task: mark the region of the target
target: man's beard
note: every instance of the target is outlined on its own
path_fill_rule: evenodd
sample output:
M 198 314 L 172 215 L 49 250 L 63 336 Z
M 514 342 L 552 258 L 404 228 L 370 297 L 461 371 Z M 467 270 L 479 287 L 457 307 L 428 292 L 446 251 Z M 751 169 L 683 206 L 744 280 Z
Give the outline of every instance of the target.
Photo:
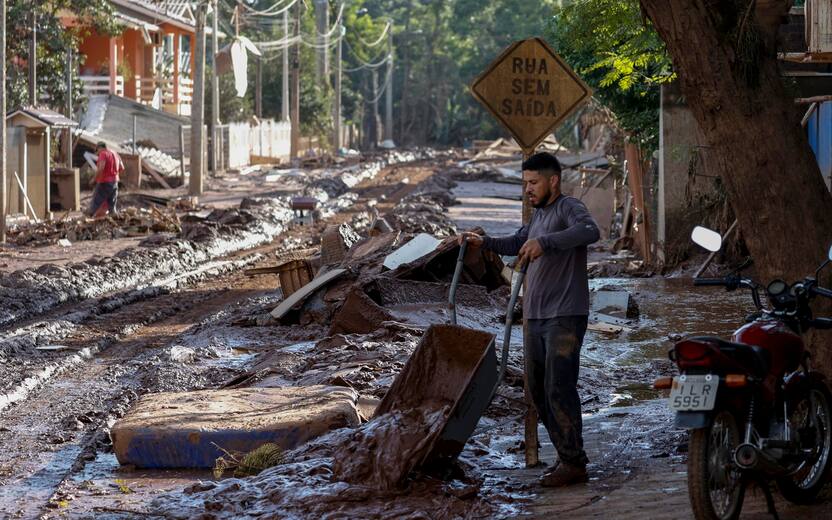
M 548 204 L 551 197 L 551 191 L 549 191 L 545 196 L 540 199 L 537 203 L 532 205 L 535 209 L 539 209 L 544 208 Z

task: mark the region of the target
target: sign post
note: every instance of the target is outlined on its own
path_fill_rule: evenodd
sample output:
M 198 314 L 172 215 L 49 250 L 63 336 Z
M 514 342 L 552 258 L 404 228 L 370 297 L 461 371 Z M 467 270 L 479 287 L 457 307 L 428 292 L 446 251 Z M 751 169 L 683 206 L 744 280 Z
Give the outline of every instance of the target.
M 542 38 L 531 38 L 516 42 L 503 51 L 471 85 L 472 94 L 511 134 L 523 151 L 524 160 L 534 153 L 535 148 L 568 117 L 591 97 L 591 90 Z M 536 466 L 539 462 L 537 427 L 538 420 L 528 387 L 528 383 L 524 375 L 524 392 L 528 409 L 525 419 L 525 459 L 527 467 Z M 531 216 L 531 208 L 528 201 L 524 196 L 522 217 L 523 225 L 528 224 Z M 524 337 L 527 330 L 524 322 Z

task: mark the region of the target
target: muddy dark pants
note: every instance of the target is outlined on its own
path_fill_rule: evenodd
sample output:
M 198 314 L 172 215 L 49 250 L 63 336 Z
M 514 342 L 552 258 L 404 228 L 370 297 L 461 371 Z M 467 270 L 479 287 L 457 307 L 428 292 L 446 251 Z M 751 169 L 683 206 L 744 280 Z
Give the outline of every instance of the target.
M 583 448 L 581 406 L 577 390 L 580 352 L 587 325 L 587 316 L 572 316 L 547 319 L 529 319 L 525 341 L 526 372 L 530 391 L 535 405 L 561 461 L 578 465 L 586 464 L 588 460 Z
M 105 203 L 107 204 L 108 211 L 113 214 L 117 214 L 117 208 L 116 208 L 118 192 L 118 186 L 117 182 L 101 182 L 96 184 L 91 203 L 87 215 L 94 216 L 101 206 Z

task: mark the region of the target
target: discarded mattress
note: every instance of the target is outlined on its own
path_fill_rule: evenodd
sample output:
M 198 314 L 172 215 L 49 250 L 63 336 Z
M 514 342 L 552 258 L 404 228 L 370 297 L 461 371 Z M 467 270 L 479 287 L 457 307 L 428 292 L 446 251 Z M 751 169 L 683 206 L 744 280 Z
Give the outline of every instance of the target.
M 139 468 L 213 468 L 217 458 L 223 455 L 221 448 L 230 452 L 247 452 L 267 443 L 274 443 L 288 450 L 337 428 L 359 426 L 360 420 L 356 405 L 358 396 L 352 389 L 341 387 L 310 386 L 301 387 L 218 390 L 153 394 L 142 398 L 124 418 L 116 422 L 111 431 L 114 450 L 120 464 L 132 464 Z

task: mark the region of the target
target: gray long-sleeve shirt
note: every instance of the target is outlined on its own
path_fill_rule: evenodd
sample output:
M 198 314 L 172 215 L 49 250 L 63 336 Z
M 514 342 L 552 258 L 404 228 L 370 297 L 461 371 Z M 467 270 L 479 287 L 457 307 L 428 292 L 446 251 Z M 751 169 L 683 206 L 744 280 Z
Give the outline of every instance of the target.
M 587 246 L 599 240 L 600 234 L 597 226 L 584 204 L 576 198 L 561 195 L 552 204 L 534 211 L 529 224 L 523 227 L 513 235 L 505 237 L 484 237 L 484 247 L 501 255 L 516 256 L 527 239 L 537 239 L 545 253 L 528 266 L 523 300 L 524 317 L 528 319 L 544 319 L 567 316 L 586 316 L 589 312 L 589 295 L 587 269 Z

